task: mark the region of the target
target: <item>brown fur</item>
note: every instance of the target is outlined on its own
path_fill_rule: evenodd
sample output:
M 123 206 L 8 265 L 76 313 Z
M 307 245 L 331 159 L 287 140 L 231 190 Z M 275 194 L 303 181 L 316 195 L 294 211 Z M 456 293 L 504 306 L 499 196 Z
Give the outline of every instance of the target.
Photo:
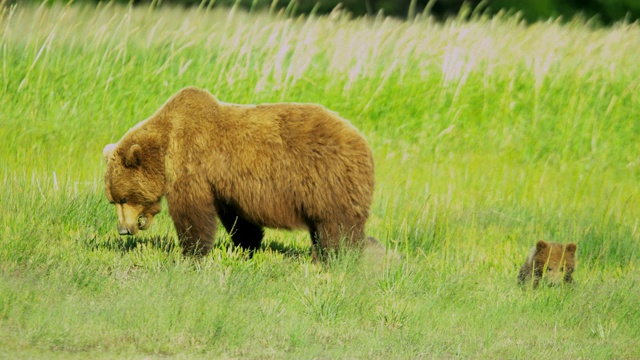
M 374 167 L 371 149 L 356 127 L 320 105 L 291 103 L 248 106 L 222 103 L 205 90 L 190 87 L 180 91 L 169 99 L 155 114 L 129 130 L 117 144 L 105 147 L 104 153 L 107 163 L 105 179 L 106 195 L 111 202 L 127 209 L 130 217 L 119 222 L 120 234 L 135 234 L 142 223 L 145 230 L 160 207 L 161 198 L 166 197 L 170 213 L 185 253 L 205 254 L 209 251 L 217 228 L 216 218 L 220 218 L 235 244 L 253 250 L 259 247 L 263 236 L 263 227 L 290 229 L 307 228 L 310 232 L 315 250 L 337 249 L 342 242 L 351 247 L 363 247 L 365 240 L 364 227 L 368 216 L 374 188 Z
M 520 270 L 518 278 L 520 284 L 523 284 L 534 275 L 533 280 L 533 286 L 537 287 L 541 278 L 545 277 L 553 283 L 558 283 L 561 279 L 566 283 L 573 283 L 572 275 L 575 268 L 577 244 L 571 243 L 564 245 L 556 243 L 551 243 L 540 240 L 531 251 L 524 264 Z

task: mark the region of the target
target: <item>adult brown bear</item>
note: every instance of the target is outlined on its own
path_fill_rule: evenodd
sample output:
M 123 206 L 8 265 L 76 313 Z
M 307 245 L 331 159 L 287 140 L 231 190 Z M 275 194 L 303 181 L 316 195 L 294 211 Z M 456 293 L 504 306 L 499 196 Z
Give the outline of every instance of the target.
M 150 226 L 153 216 L 161 211 L 161 199 L 165 196 L 184 254 L 206 254 L 210 249 L 218 226 L 216 218 L 220 219 L 235 244 L 252 251 L 259 247 L 263 238 L 263 227 L 287 229 L 306 228 L 311 234 L 314 258 L 319 250 L 337 250 L 342 244 L 354 248 L 363 247 L 366 243 L 364 230 L 374 192 L 374 165 L 371 150 L 361 133 L 347 121 L 319 105 L 290 103 L 250 106 L 222 103 L 206 90 L 189 87 L 172 96 L 155 114 L 130 129 L 118 143 L 107 145 L 103 151 L 106 162 L 105 186 L 107 199 L 116 206 L 120 235 L 132 235 Z

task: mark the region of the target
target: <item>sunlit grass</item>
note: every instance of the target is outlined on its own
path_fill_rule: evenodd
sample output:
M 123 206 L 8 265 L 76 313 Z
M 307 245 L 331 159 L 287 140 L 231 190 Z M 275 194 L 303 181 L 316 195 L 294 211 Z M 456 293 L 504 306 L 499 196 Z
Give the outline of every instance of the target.
M 638 268 L 640 203 L 640 29 L 637 24 L 619 24 L 609 28 L 593 28 L 585 22 L 525 24 L 515 17 L 437 22 L 422 16 L 408 23 L 386 18 L 351 19 L 345 14 L 293 18 L 220 9 L 132 8 L 110 4 L 3 7 L 0 22 L 0 295 L 0 355 L 31 358 L 147 357 L 183 354 L 188 357 L 281 358 L 549 357 L 572 358 L 639 358 Z M 376 193 L 367 232 L 403 256 L 402 261 L 372 265 L 348 254 L 325 267 L 310 263 L 308 234 L 269 230 L 262 250 L 251 259 L 232 246 L 222 230 L 211 254 L 200 260 L 182 257 L 170 219 L 165 209 L 147 232 L 131 239 L 117 237 L 115 213 L 104 197 L 102 147 L 120 138 L 130 126 L 152 114 L 169 96 L 188 84 L 207 88 L 223 101 L 245 103 L 292 101 L 321 103 L 351 120 L 369 140 L 376 160 Z M 575 286 L 523 290 L 517 286 L 516 272 L 537 239 L 577 243 L 579 260 Z

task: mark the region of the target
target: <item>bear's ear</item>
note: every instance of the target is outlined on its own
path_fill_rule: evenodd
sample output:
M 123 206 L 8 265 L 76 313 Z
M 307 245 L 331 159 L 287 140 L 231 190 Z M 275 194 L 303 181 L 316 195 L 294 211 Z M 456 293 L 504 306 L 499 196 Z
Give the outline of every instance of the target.
M 106 161 L 107 161 L 113 152 L 116 147 L 116 144 L 109 144 L 105 146 L 103 150 L 103 156 L 105 160 Z
M 536 245 L 536 250 L 539 252 L 547 248 L 548 244 L 548 243 L 543 240 L 539 240 Z
M 577 245 L 574 243 L 569 243 L 571 244 L 567 244 L 565 248 L 566 252 L 570 253 L 571 254 L 575 254 L 575 253 L 577 249 Z
M 136 144 L 135 144 L 131 146 L 127 152 L 125 160 L 125 166 L 128 167 L 132 167 L 134 168 L 139 166 L 140 165 L 142 149 L 140 145 Z

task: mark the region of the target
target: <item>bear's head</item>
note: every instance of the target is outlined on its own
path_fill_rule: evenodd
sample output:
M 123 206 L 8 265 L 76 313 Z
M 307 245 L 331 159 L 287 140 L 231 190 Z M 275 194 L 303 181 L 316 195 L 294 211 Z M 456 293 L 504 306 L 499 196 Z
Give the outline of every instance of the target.
M 561 282 L 572 282 L 572 274 L 575 267 L 575 263 L 577 246 L 574 242 L 564 245 L 556 243 L 549 243 L 541 240 L 536 243 L 535 254 L 533 258 L 533 266 L 536 277 L 544 277 L 548 280 L 550 284 L 557 284 Z
M 118 221 L 119 235 L 134 235 L 140 230 L 146 230 L 150 226 L 154 215 L 161 211 L 161 200 L 164 193 L 165 176 L 164 171 L 164 160 L 161 156 L 158 148 L 148 144 L 122 140 L 120 143 L 106 145 L 103 152 L 106 162 L 105 185 L 106 196 L 110 203 L 115 204 Z

